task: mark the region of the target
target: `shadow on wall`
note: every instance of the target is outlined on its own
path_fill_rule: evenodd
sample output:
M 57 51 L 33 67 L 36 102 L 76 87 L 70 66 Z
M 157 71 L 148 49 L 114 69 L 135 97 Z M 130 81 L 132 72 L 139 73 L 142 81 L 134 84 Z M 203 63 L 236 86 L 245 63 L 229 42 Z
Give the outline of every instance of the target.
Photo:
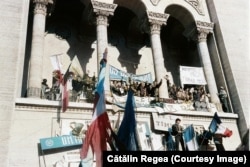
M 237 147 L 236 151 L 249 151 L 249 128 L 245 134 L 242 139 L 242 143 Z
M 145 35 L 140 31 L 139 25 L 138 23 L 139 21 L 135 14 L 131 11 L 122 7 L 118 7 L 115 11 L 114 16 L 111 18 L 110 23 L 108 29 L 108 43 L 116 47 L 118 50 L 120 54 L 117 61 L 119 61 L 120 62 L 122 67 L 126 67 L 128 73 L 135 73 L 139 63 L 142 55 L 138 54 L 140 49 L 146 45 Z
M 86 65 L 91 57 L 94 50 L 91 47 L 92 43 L 96 40 L 96 36 L 91 36 L 85 39 L 81 33 L 81 32 L 89 28 L 82 26 L 85 25 L 81 23 L 82 18 L 82 14 L 85 8 L 85 7 L 80 0 L 77 0 L 73 2 L 70 2 L 66 0 L 61 0 L 56 3 L 53 12 L 46 18 L 46 22 L 45 33 L 48 34 L 54 34 L 58 39 L 62 40 L 66 40 L 69 45 L 69 49 L 67 53 L 71 60 L 72 60 L 75 55 L 77 55 L 80 63 L 82 67 L 86 67 Z M 35 4 L 31 3 L 29 11 L 28 25 L 26 42 L 26 46 L 24 66 L 22 86 L 21 96 L 26 98 L 26 91 L 27 87 L 29 62 L 31 53 L 32 41 L 32 35 L 34 11 L 34 5 Z M 95 28 L 91 28 L 90 30 L 95 31 Z M 83 69 L 84 73 L 88 69 Z

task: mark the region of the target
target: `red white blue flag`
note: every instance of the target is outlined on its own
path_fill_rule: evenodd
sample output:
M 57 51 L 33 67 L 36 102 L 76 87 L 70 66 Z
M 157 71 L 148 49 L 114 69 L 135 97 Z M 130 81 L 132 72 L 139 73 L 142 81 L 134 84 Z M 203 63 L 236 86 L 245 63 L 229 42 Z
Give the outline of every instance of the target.
M 232 134 L 233 133 L 231 129 L 230 131 L 230 129 L 226 127 L 221 123 L 222 124 L 219 124 L 216 132 L 214 133 L 217 134 L 221 134 L 223 138 L 224 137 L 230 137 Z
M 102 153 L 107 150 L 107 143 L 110 137 L 109 133 L 112 130 L 106 110 L 106 105 L 104 89 L 105 74 L 107 58 L 106 60 L 107 53 L 107 50 L 106 48 L 102 61 L 101 59 L 100 67 L 100 71 L 98 79 L 98 83 L 96 88 L 95 95 L 93 111 L 93 115 L 91 123 L 87 131 L 85 139 L 84 139 L 81 151 L 81 164 L 82 166 L 86 165 L 85 162 L 89 162 L 90 157 L 93 157 L 93 154 L 95 154 L 96 160 L 96 167 L 102 167 Z
M 230 137 L 232 134 L 233 133 L 232 130 L 231 130 L 224 126 L 223 125 L 221 120 L 216 111 L 214 115 L 214 116 L 211 122 L 209 127 L 209 131 L 213 134 L 222 134 L 223 137 Z
M 217 130 L 219 124 L 221 124 L 221 120 L 216 111 L 214 115 L 214 116 L 209 126 L 209 128 L 208 128 L 210 133 L 214 134 Z

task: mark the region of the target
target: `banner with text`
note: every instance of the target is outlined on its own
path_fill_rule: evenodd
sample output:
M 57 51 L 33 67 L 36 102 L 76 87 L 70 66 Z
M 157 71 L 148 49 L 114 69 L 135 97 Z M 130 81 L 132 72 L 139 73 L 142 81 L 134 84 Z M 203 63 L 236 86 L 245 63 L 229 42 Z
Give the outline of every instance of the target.
M 147 81 L 148 83 L 152 83 L 152 77 L 151 73 L 141 74 L 143 75 L 137 75 L 125 72 L 114 67 L 110 65 L 109 74 L 110 81 L 111 80 L 120 80 L 127 81 L 129 77 L 130 77 L 132 81 L 141 82 L 145 82 Z
M 197 85 L 205 85 L 207 84 L 204 74 L 203 68 L 201 67 L 194 67 L 184 66 L 180 66 L 180 77 L 181 83 L 182 85 L 186 84 Z

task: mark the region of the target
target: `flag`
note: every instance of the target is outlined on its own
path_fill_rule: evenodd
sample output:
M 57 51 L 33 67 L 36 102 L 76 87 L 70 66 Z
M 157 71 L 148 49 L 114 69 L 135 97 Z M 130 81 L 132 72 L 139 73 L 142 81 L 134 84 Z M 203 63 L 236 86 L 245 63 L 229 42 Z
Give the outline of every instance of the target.
M 214 133 L 217 134 L 222 134 L 222 137 L 230 137 L 232 134 L 232 130 L 231 130 L 228 128 L 222 125 L 222 124 L 223 123 L 219 124 L 216 132 Z
M 71 66 L 71 62 L 68 68 L 63 77 L 62 76 L 62 64 L 60 60 L 60 58 L 59 56 L 63 55 L 61 54 L 56 54 L 58 55 L 54 55 L 50 56 L 51 63 L 54 69 L 54 71 L 56 71 L 59 76 L 59 81 L 62 87 L 62 97 L 61 101 L 62 105 L 62 112 L 65 112 L 67 110 L 69 101 L 69 92 L 67 86 L 67 82 L 70 74 L 69 70 Z
M 62 75 L 62 64 L 59 56 L 63 55 L 61 54 L 58 54 L 50 56 L 51 63 L 53 67 L 54 71 L 53 72 L 57 81 L 54 81 L 56 82 L 58 82 L 58 87 L 62 82 L 62 78 L 63 80 Z M 53 81 L 53 85 L 54 83 Z
M 94 160 L 93 153 L 91 147 L 89 147 L 89 151 L 88 151 L 86 156 L 83 160 L 82 158 L 79 165 L 79 167 L 92 167 L 93 165 L 93 158 Z
M 62 69 L 62 64 L 60 60 L 60 57 L 59 56 L 63 55 L 61 54 L 58 54 L 50 56 L 51 63 L 54 69 L 54 70 L 61 71 Z
M 217 112 L 215 112 L 214 116 L 209 126 L 209 130 L 213 135 L 215 133 L 218 127 L 218 124 L 221 124 L 221 121 L 218 115 L 217 116 Z
M 69 91 L 67 87 L 68 80 L 70 76 L 71 72 L 69 72 L 69 70 L 71 66 L 71 64 L 70 64 L 65 74 L 64 75 L 62 81 L 61 79 L 62 88 L 63 86 L 62 97 L 62 111 L 65 112 L 67 110 L 69 101 Z
M 82 79 L 84 75 L 84 72 L 83 71 L 77 55 L 76 54 L 72 60 L 72 64 L 70 68 L 70 71 L 74 72 L 75 75 L 76 73 L 76 75 L 81 77 Z
M 126 147 L 118 138 L 117 134 L 112 130 L 111 131 L 111 137 L 109 141 L 109 144 L 112 149 L 112 151 L 126 151 Z M 114 126 L 115 131 L 118 131 L 120 123 L 120 113 L 118 110 L 118 118 L 116 122 L 115 127 Z
M 135 106 L 134 98 L 133 93 L 131 89 L 129 89 L 126 103 L 125 108 L 123 119 L 120 126 L 117 134 L 119 141 L 121 141 L 125 146 L 127 151 L 134 151 L 138 150 L 138 146 L 136 134 L 136 123 L 134 106 Z
M 109 140 L 109 144 L 113 146 L 111 146 L 112 150 L 113 151 L 127 151 L 127 149 L 125 145 L 120 141 L 117 135 L 114 131 L 111 130 L 111 140 Z
M 214 116 L 209 126 L 209 132 L 213 134 L 222 134 L 223 137 L 230 137 L 232 134 L 232 130 L 229 129 L 223 126 L 221 121 L 218 115 L 217 116 L 217 112 L 215 112 Z
M 107 142 L 109 139 L 109 132 L 112 130 L 106 110 L 105 98 L 104 89 L 104 84 L 105 76 L 106 64 L 107 60 L 103 58 L 101 61 L 100 70 L 98 79 L 98 83 L 95 91 L 95 95 L 92 120 L 88 129 L 86 133 L 86 136 L 83 143 L 80 155 L 81 159 L 81 161 L 84 161 L 87 157 L 88 159 L 88 153 L 91 152 L 91 148 L 92 150 L 92 154 L 95 154 L 96 160 L 96 166 L 98 167 L 102 167 L 102 152 L 107 150 Z M 107 52 L 107 50 L 105 50 L 104 57 L 106 56 Z
M 189 151 L 195 151 L 199 149 L 199 148 L 195 132 L 193 126 L 194 125 L 190 125 L 186 128 L 185 128 L 183 132 L 184 140 Z
M 176 150 L 175 149 L 175 143 L 173 138 L 171 134 L 172 130 L 172 128 L 169 128 L 168 131 L 166 140 L 167 140 L 166 146 L 167 144 L 167 150 L 172 151 Z

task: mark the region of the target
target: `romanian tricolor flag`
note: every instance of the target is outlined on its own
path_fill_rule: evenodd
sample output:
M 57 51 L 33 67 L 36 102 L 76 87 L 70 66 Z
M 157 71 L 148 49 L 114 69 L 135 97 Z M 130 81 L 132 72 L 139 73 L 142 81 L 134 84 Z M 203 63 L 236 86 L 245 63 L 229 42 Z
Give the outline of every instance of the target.
M 209 127 L 209 131 L 213 134 L 222 134 L 223 137 L 230 137 L 232 134 L 232 130 L 230 130 L 224 126 L 223 127 L 222 122 L 220 118 L 217 113 L 216 111 L 214 115 L 214 116 L 211 122 Z
M 216 132 L 214 133 L 217 134 L 221 134 L 223 138 L 224 137 L 230 137 L 232 134 L 233 133 L 231 129 L 230 131 L 230 129 L 226 127 L 221 123 L 222 124 L 219 124 Z
M 108 116 L 106 110 L 105 96 L 104 89 L 105 74 L 107 59 L 106 60 L 107 54 L 107 50 L 106 48 L 103 58 L 100 63 L 100 71 L 98 79 L 98 84 L 96 88 L 95 95 L 93 111 L 93 115 L 91 123 L 86 133 L 86 136 L 83 142 L 83 143 L 80 155 L 81 157 L 81 165 L 84 166 L 91 161 L 93 162 L 93 154 L 95 154 L 96 158 L 96 167 L 102 167 L 102 153 L 107 150 L 107 143 L 110 137 L 108 133 L 112 131 Z

